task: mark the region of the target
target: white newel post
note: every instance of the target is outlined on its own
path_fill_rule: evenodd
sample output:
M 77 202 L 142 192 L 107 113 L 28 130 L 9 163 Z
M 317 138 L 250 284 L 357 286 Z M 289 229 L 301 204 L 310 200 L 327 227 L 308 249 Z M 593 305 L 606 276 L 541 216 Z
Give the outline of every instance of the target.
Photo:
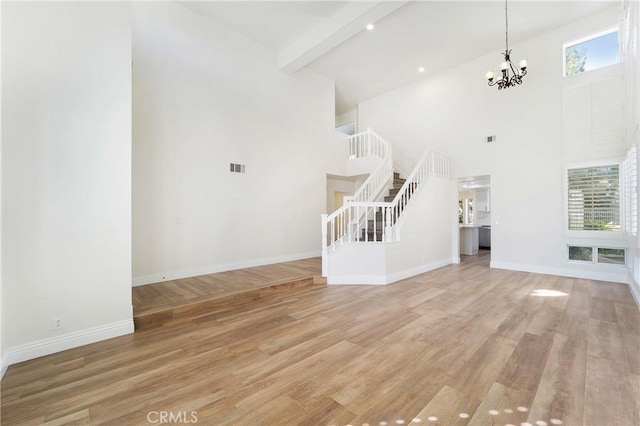
M 327 237 L 327 220 L 328 214 L 321 214 L 321 224 L 322 228 L 321 232 L 322 236 L 322 276 L 327 278 L 328 274 L 328 260 Z
M 392 227 L 391 218 L 392 208 L 390 207 L 386 207 L 385 210 L 385 228 L 384 232 L 385 236 L 385 241 L 388 242 L 392 241 Z

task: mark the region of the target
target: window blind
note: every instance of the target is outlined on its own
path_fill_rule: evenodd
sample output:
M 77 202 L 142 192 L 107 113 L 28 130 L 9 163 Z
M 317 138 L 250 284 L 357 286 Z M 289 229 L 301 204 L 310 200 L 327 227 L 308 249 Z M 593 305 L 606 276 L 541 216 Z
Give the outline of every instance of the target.
M 620 178 L 618 165 L 610 165 L 596 167 L 576 168 L 568 170 L 568 230 L 609 231 L 620 231 L 620 209 L 619 190 Z

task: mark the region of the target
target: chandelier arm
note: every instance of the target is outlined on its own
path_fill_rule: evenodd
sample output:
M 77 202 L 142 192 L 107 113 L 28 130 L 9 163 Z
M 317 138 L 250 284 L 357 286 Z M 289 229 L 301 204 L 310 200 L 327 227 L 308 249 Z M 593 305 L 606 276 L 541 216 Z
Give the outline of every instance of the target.
M 514 78 L 520 76 L 520 71 L 518 67 L 514 66 L 514 64 L 510 61 L 508 62 L 511 70 L 514 76 Z

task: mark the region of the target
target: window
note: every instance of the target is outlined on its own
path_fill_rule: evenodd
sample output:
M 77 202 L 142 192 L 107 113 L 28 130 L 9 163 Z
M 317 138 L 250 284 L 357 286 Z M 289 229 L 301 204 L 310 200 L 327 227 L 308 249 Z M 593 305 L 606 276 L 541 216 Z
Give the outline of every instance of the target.
M 573 231 L 620 231 L 619 173 L 619 165 L 608 165 L 603 166 L 567 169 L 568 183 L 568 230 Z
M 574 261 L 589 262 L 593 262 L 593 247 L 581 246 L 569 246 L 569 260 Z
M 459 200 L 459 208 L 458 212 L 459 224 L 469 225 L 474 223 L 474 198 L 464 198 Z
M 564 45 L 564 76 L 570 76 L 612 65 L 620 62 L 620 57 L 618 45 L 618 28 L 616 27 L 591 36 Z
M 598 247 L 598 263 L 604 263 L 621 265 L 625 265 L 625 250 L 618 248 L 602 248 Z
M 624 265 L 626 264 L 625 259 L 626 250 L 623 248 L 610 248 L 590 246 L 586 246 L 568 245 L 568 259 L 573 262 L 605 264 Z M 593 256 L 597 253 L 597 257 Z

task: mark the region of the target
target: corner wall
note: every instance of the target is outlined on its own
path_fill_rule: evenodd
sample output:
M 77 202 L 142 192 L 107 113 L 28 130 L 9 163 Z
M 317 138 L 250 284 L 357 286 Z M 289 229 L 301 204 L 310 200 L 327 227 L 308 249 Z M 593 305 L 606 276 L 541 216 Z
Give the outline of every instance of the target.
M 321 255 L 320 215 L 325 211 L 326 172 L 334 172 L 330 165 L 338 161 L 343 165 L 345 150 L 329 150 L 334 141 L 334 84 L 305 69 L 292 75 L 279 71 L 274 53 L 173 2 L 134 3 L 133 71 L 133 285 Z M 230 173 L 230 163 L 246 164 L 246 173 Z M 327 153 L 339 151 L 342 156 L 337 160 Z
M 5 365 L 123 334 L 133 332 L 131 291 L 131 5 L 124 3 L 71 2 L 41 3 L 2 2 L 2 297 L 2 343 Z M 53 329 L 54 318 L 61 318 L 62 329 Z

